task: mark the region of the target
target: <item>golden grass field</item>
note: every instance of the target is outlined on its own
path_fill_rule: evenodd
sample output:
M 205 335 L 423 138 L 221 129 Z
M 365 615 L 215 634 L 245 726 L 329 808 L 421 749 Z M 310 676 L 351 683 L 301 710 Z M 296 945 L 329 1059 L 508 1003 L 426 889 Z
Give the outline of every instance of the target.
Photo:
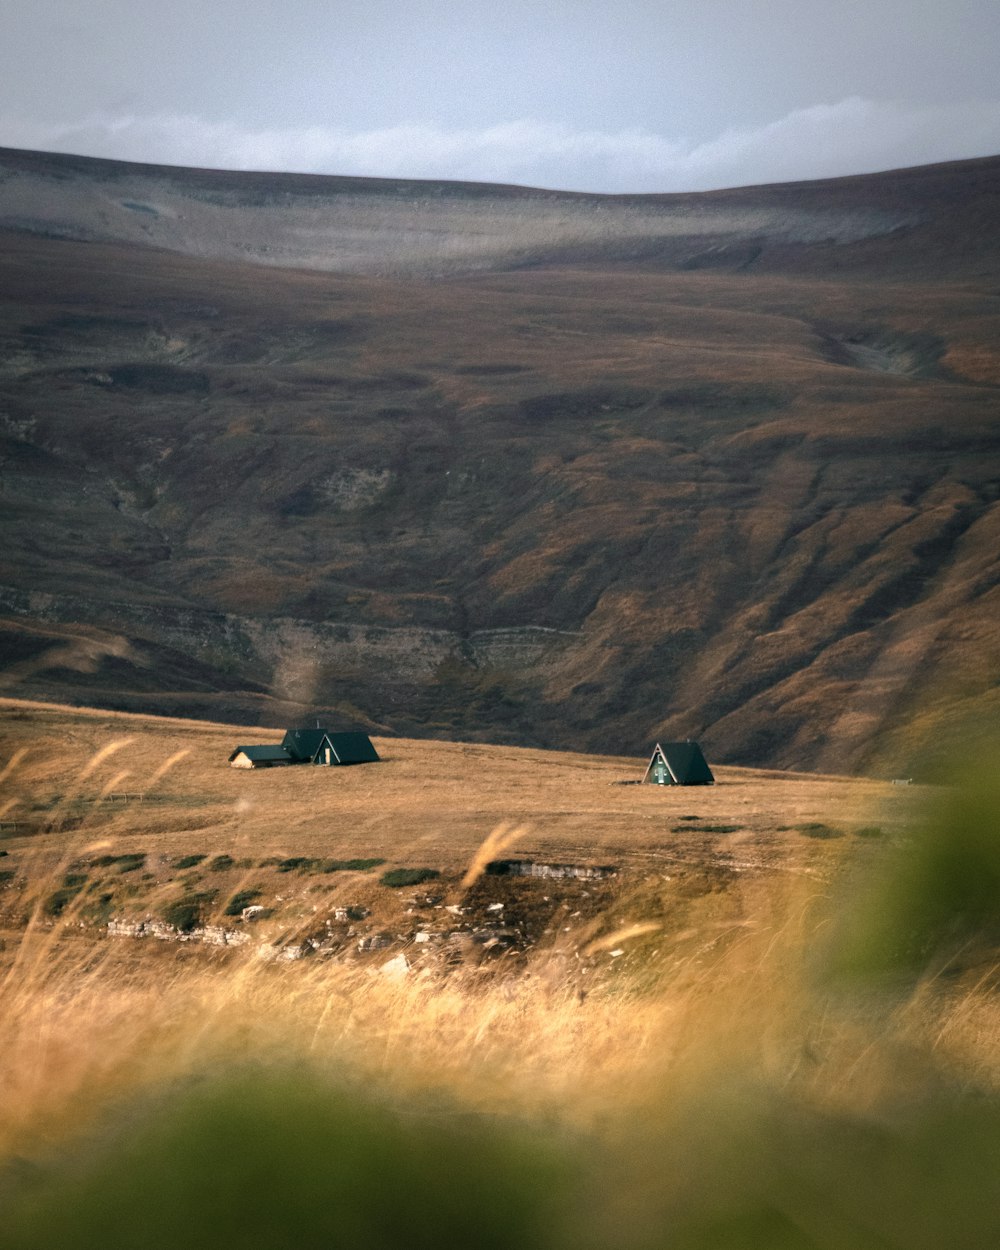
M 379 766 L 237 772 L 225 764 L 232 747 L 277 733 L 4 700 L 2 775 L 5 948 L 0 958 L 0 1188 L 15 1201 L 0 1247 L 174 1244 L 280 1246 L 349 1244 L 343 1219 L 372 1245 L 430 1245 L 447 1233 L 475 1245 L 755 1247 L 988 1246 L 996 1229 L 995 1163 L 1000 1152 L 995 954 L 978 929 L 945 957 L 870 980 L 833 979 L 830 957 L 865 942 L 865 925 L 918 922 L 882 889 L 946 792 L 852 779 L 720 768 L 715 788 L 666 789 L 612 784 L 641 777 L 645 760 L 378 738 Z M 342 901 L 367 901 L 367 926 L 391 931 L 396 945 L 367 957 L 344 945 L 334 957 L 275 962 L 203 944 L 105 937 L 74 899 L 54 917 L 44 903 L 74 866 L 127 914 L 152 913 L 185 882 L 174 861 L 188 854 L 230 855 L 230 869 L 194 871 L 219 897 L 252 881 L 275 908 L 270 925 L 301 933 Z M 532 940 L 494 961 L 418 959 L 414 931 L 476 922 L 501 897 Z M 433 866 L 442 876 L 416 890 L 387 890 L 374 872 L 278 872 L 280 857 L 383 857 L 386 867 Z M 540 861 L 617 866 L 608 881 L 475 879 L 467 871 L 497 853 Z M 955 837 L 977 882 L 990 878 L 990 838 L 970 862 L 973 817 L 954 809 Z M 139 871 L 93 867 L 108 852 L 147 855 Z M 331 1125 L 347 1125 L 350 1141 L 326 1145 Z M 355 1182 L 336 1190 L 349 1157 Z
M 234 891 L 251 886 L 290 923 L 351 903 L 367 906 L 375 921 L 416 928 L 402 913 L 410 894 L 380 888 L 372 871 L 301 875 L 261 860 L 379 858 L 386 868 L 427 867 L 439 872 L 451 905 L 459 900 L 461 879 L 481 844 L 499 828 L 503 842 L 490 857 L 616 868 L 613 888 L 586 890 L 586 882 L 496 882 L 497 889 L 573 897 L 592 923 L 607 924 L 594 910 L 658 882 L 657 919 L 671 926 L 671 910 L 682 914 L 692 899 L 715 892 L 731 896 L 734 916 L 741 907 L 733 883 L 777 877 L 824 878 L 858 828 L 906 829 L 921 788 L 837 777 L 718 767 L 715 787 L 667 788 L 618 783 L 641 780 L 647 761 L 474 744 L 375 738 L 381 764 L 343 768 L 230 769 L 226 759 L 238 743 L 280 740 L 280 732 L 3 700 L 4 797 L 1 801 L 6 870 L 27 888 L 102 855 L 146 854 L 146 862 L 126 878 L 107 864 L 104 876 L 120 886 L 112 905 L 135 915 L 172 891 L 209 879 L 221 906 Z M 205 855 L 196 872 L 173 867 L 182 856 Z M 205 862 L 224 854 L 233 866 L 206 874 Z M 2 910 L 10 914 L 14 901 L 9 888 Z M 835 839 L 808 836 L 817 831 L 844 835 Z

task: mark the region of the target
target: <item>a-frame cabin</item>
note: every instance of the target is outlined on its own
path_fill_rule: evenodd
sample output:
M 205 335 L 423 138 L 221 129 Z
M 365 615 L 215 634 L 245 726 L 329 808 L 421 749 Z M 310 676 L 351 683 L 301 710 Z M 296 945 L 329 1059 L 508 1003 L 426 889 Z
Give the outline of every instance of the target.
M 282 745 L 295 762 L 308 763 L 316 765 L 340 765 L 379 762 L 379 757 L 367 734 L 360 732 L 337 732 L 317 728 L 290 730 L 286 732 Z
M 713 785 L 715 780 L 698 743 L 689 740 L 681 743 L 656 743 L 642 783 L 665 785 Z

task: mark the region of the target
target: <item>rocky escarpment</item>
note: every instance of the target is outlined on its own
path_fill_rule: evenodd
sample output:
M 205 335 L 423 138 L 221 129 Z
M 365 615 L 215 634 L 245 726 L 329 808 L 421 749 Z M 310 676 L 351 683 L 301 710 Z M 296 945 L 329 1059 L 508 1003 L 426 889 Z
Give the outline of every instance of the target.
M 578 633 L 537 626 L 474 630 L 462 635 L 454 631 L 406 626 L 378 626 L 276 617 L 267 620 L 201 609 L 57 595 L 0 586 L 0 636 L 20 635 L 26 647 L 34 634 L 35 654 L 20 661 L 21 669 L 8 664 L 5 685 L 23 690 L 25 683 L 67 666 L 96 673 L 108 659 L 166 674 L 194 662 L 215 686 L 228 687 L 228 715 L 255 713 L 252 693 L 267 694 L 270 702 L 293 709 L 321 707 L 325 702 L 367 700 L 380 683 L 386 703 L 429 701 L 444 668 L 472 683 L 494 675 L 526 674 L 536 680 L 555 667 L 580 639 Z M 70 623 L 87 631 L 72 630 L 56 640 L 44 627 Z M 122 703 L 134 709 L 140 704 L 123 693 Z M 169 696 L 168 681 L 164 681 L 160 693 Z

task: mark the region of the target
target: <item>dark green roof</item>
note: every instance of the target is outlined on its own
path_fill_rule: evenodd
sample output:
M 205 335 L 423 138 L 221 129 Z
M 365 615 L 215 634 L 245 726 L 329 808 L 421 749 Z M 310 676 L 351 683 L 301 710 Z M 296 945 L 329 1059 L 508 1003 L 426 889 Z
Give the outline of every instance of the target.
M 666 765 L 673 784 L 684 785 L 714 784 L 714 776 L 710 769 L 698 743 L 689 740 L 684 742 L 657 743 L 644 776 L 644 781 L 648 779 L 657 758 L 662 758 Z
M 247 746 L 237 746 L 229 758 L 230 763 L 241 753 L 254 762 L 292 762 L 292 757 L 283 745 L 249 745 Z
M 335 764 L 349 764 L 379 761 L 379 757 L 367 734 L 353 731 L 334 732 L 321 728 L 307 728 L 287 731 L 282 745 L 297 762 L 312 762 L 324 757 L 325 748 L 329 746 Z

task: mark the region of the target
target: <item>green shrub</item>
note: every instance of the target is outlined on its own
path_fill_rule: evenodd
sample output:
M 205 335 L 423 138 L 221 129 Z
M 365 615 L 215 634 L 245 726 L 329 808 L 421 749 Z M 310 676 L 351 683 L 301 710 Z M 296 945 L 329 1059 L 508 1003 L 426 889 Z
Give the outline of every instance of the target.
M 935 795 L 924 821 L 904 840 L 885 842 L 874 859 L 868 856 L 849 882 L 849 901 L 840 910 L 839 923 L 828 932 L 833 948 L 827 957 L 835 977 L 886 980 L 906 986 L 915 978 L 978 959 L 995 963 L 1000 932 L 1000 779 L 993 770 L 994 749 L 983 749 L 981 758 L 991 762 L 982 767 L 960 765 L 952 772 L 952 784 Z
M 423 867 L 421 868 L 397 868 L 384 873 L 380 879 L 381 883 L 392 888 L 397 888 L 417 885 L 440 876 L 440 872 L 434 869 Z
M 201 907 L 199 903 L 190 899 L 180 899 L 164 906 L 161 911 L 161 915 L 164 921 L 173 926 L 180 932 L 189 932 L 197 926 L 201 918 Z
M 716 825 L 704 825 L 695 830 L 690 826 L 674 826 L 671 831 L 674 832 L 694 832 L 724 834 L 736 832 L 744 827 L 737 825 L 718 824 Z
M 307 870 L 316 865 L 319 861 L 313 858 L 305 857 L 291 857 L 277 862 L 277 870 L 281 873 L 299 870 Z
M 16 877 L 16 870 L 10 869 L 0 870 L 0 885 L 7 884 Z
M 222 854 L 213 858 L 207 865 L 208 869 L 212 871 L 225 871 L 233 867 L 235 862 L 232 857 L 227 854 Z
M 805 836 L 818 839 L 828 839 L 843 837 L 843 831 L 830 826 L 821 822 L 811 822 L 800 826 L 800 832 Z
M 568 1150 L 512 1124 L 493 1124 L 488 1131 L 469 1130 L 468 1116 L 448 1114 L 439 1104 L 393 1113 L 379 1099 L 341 1092 L 300 1067 L 288 1072 L 255 1071 L 239 1077 L 186 1082 L 172 1097 L 152 1106 L 135 1106 L 95 1142 L 75 1143 L 49 1166 L 5 1177 L 2 1243 L 13 1250 L 105 1250 L 110 1246 L 163 1250 L 235 1250 L 236 1246 L 289 1250 L 351 1247 L 360 1250 L 443 1250 L 447 1247 L 504 1250 L 549 1246 L 568 1205 Z
M 182 932 L 189 932 L 200 924 L 204 918 L 205 909 L 212 904 L 217 896 L 215 890 L 199 893 L 186 895 L 164 905 L 160 912 L 162 919 Z
M 855 830 L 855 836 L 862 838 L 876 838 L 882 836 L 884 830 L 879 826 L 866 826 Z
M 320 869 L 323 873 L 330 873 L 349 870 L 356 871 L 367 871 L 385 863 L 385 859 L 376 857 L 343 860 L 333 859 L 322 861 Z
M 207 858 L 207 854 L 191 854 L 180 857 L 173 865 L 175 869 L 180 870 L 195 867 Z
M 98 857 L 91 861 L 91 865 L 95 867 L 110 867 L 118 865 L 120 873 L 126 873 L 138 870 L 145 864 L 146 853 L 128 853 L 117 855 L 105 855 Z
M 263 892 L 258 888 L 249 888 L 238 892 L 233 896 L 227 905 L 224 912 L 225 916 L 239 916 L 246 907 L 251 905 Z
M 45 901 L 43 908 L 44 912 L 47 916 L 54 917 L 61 915 L 69 904 L 80 895 L 89 880 L 85 873 L 69 872 L 64 875 L 61 887 L 52 893 Z
M 48 917 L 55 918 L 61 915 L 76 895 L 72 892 L 60 889 L 53 892 L 45 898 L 42 907 L 43 914 Z
M 296 856 L 283 859 L 274 858 L 262 861 L 261 866 L 275 866 L 280 873 L 295 871 L 329 873 L 346 870 L 365 871 L 385 863 L 384 858 L 331 859 L 321 859 L 303 856 Z
M 91 923 L 105 924 L 112 914 L 113 893 L 103 892 L 95 899 L 90 899 L 80 910 L 81 917 Z

